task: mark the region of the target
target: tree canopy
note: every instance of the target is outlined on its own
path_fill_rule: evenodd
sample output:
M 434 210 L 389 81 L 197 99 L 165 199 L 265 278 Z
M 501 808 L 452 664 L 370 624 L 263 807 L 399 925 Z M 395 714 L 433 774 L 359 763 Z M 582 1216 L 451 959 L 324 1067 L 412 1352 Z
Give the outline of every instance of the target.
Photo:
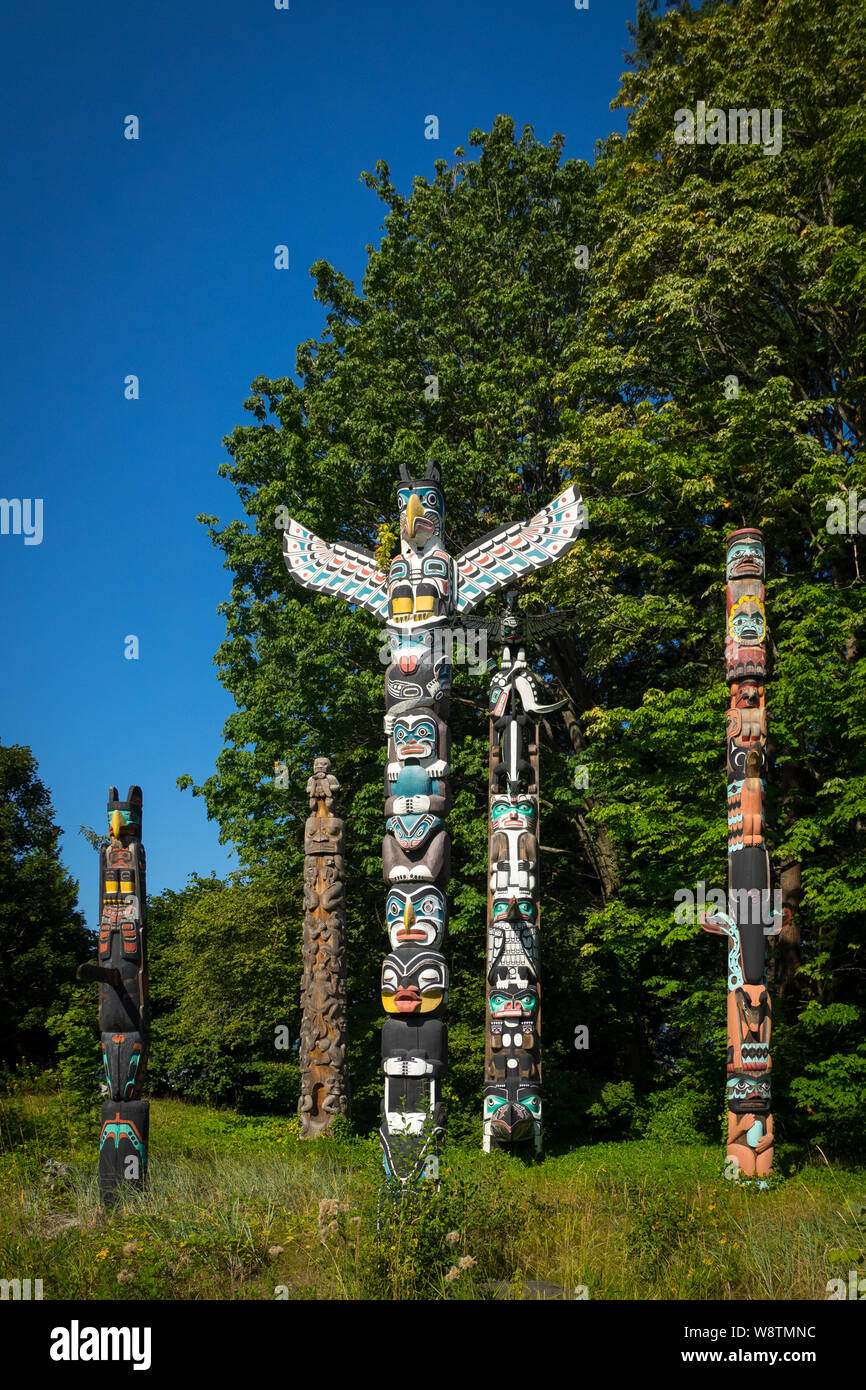
M 55 823 L 50 794 L 38 776 L 38 764 L 29 747 L 0 745 L 0 983 L 0 1061 L 10 1064 L 25 1060 L 43 1064 L 51 1059 L 55 1050 L 47 1026 L 48 1018 L 67 1002 L 73 993 L 75 969 L 89 954 L 89 935 L 77 906 L 78 885 L 64 869 L 59 856 L 60 829 Z
M 250 524 L 203 518 L 232 578 L 218 674 L 235 701 L 214 775 L 194 789 L 243 857 L 249 891 L 295 892 L 299 938 L 303 789 L 315 754 L 333 758 L 347 826 L 350 1029 L 356 1114 L 370 1120 L 378 1088 L 378 967 L 382 954 L 382 632 L 366 613 L 295 588 L 285 571 L 276 520 L 282 507 L 319 535 L 376 549 L 385 562 L 396 548 L 395 489 L 400 464 L 417 471 L 431 454 L 443 465 L 451 553 L 500 523 L 530 515 L 573 478 L 587 501 L 591 526 L 567 558 L 521 585 L 522 605 L 576 609 L 574 634 L 552 639 L 538 663 L 570 705 L 545 726 L 542 756 L 542 967 L 546 1116 L 564 1136 L 644 1124 L 649 1110 L 673 1103 L 679 1133 L 720 1113 L 725 971 L 718 944 L 674 914 L 677 890 L 725 883 L 726 839 L 723 657 L 725 535 L 740 525 L 760 525 L 766 538 L 768 612 L 776 659 L 769 689 L 776 762 L 771 828 L 776 866 L 801 864 L 800 964 L 792 963 L 773 1029 L 780 1134 L 854 1143 L 864 1121 L 866 918 L 863 590 L 859 536 L 827 530 L 828 500 L 866 489 L 863 467 L 865 41 L 855 0 L 745 0 L 645 15 L 643 46 L 614 103 L 628 112 L 628 133 L 600 142 L 594 166 L 566 158 L 561 135 L 546 144 L 502 115 L 402 195 L 383 160 L 362 178 L 383 204 L 383 222 L 360 288 L 324 260 L 311 267 L 325 328 L 298 348 L 294 378 L 256 378 L 221 471 L 240 496 Z M 480 1125 L 486 836 L 486 680 L 460 666 L 455 683 L 450 1038 L 451 1129 Z M 782 111 L 782 145 L 676 143 L 677 111 L 697 105 Z M 262 1049 L 270 1045 L 271 1007 L 260 1011 Z M 576 1025 L 589 1027 L 589 1051 L 571 1046 Z M 199 929 L 181 913 L 181 938 Z

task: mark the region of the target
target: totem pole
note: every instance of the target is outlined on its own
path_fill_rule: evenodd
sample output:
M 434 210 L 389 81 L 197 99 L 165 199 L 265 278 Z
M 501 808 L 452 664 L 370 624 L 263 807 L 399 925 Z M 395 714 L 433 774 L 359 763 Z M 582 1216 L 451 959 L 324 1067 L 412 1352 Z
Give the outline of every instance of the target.
M 336 1114 L 348 1114 L 348 1086 L 346 1069 L 345 880 L 342 819 L 333 814 L 334 794 L 340 788 L 326 757 L 316 757 L 306 788 L 312 812 L 305 825 L 305 913 L 303 933 L 302 1017 L 300 1043 L 301 1093 L 298 1108 L 301 1119 L 301 1137 L 314 1138 L 327 1132 Z
M 102 1104 L 98 1176 L 101 1202 L 110 1206 L 126 1183 L 139 1188 L 144 1184 L 148 1159 L 149 1103 L 139 1099 L 149 1044 L 149 991 L 146 954 L 146 857 L 141 840 L 142 788 L 132 785 L 125 801 L 120 801 L 116 787 L 109 787 L 107 812 L 110 839 L 100 852 L 100 916 L 98 940 L 98 963 L 78 966 L 77 979 L 99 982 L 99 1020 L 105 1081 L 109 1097 Z
M 544 636 L 573 626 L 573 614 L 526 615 L 517 610 L 517 590 L 508 591 L 506 609 L 497 619 L 469 619 L 467 626 L 483 626 L 493 640 L 502 644 L 501 660 L 490 684 L 489 851 L 483 1150 L 532 1139 L 537 1153 L 541 1151 L 541 1105 L 538 814 L 539 765 L 537 716 L 561 709 L 567 700 L 541 705 L 542 687 L 527 662 L 526 648 Z
M 447 1031 L 442 1015 L 448 994 L 448 967 L 441 951 L 447 926 L 446 886 L 450 870 L 450 840 L 444 821 L 450 806 L 450 731 L 448 723 L 452 669 L 452 620 L 515 579 L 553 562 L 572 547 L 587 518 L 577 488 L 570 487 L 528 522 L 504 526 L 453 559 L 444 547 L 445 502 L 438 465 L 429 461 L 424 479 L 412 478 L 403 465 L 398 493 L 401 550 L 384 575 L 373 556 L 343 543 L 326 544 L 291 518 L 284 533 L 284 558 L 293 578 L 308 589 L 342 596 L 385 621 L 390 641 L 390 661 L 385 674 L 385 731 L 388 737 L 388 757 L 384 776 L 386 833 L 383 843 L 383 875 L 387 888 L 385 919 L 391 950 L 383 962 L 381 984 L 383 1009 L 388 1016 L 382 1031 L 384 1091 L 380 1136 L 386 1175 L 402 1190 L 438 1173 L 438 1154 L 444 1123 L 441 1083 L 446 1063 Z
M 726 723 L 728 787 L 728 912 L 708 911 L 701 916 L 704 930 L 728 936 L 727 1070 L 728 1156 L 742 1176 L 762 1182 L 771 1171 L 773 1158 L 773 1127 L 771 1111 L 771 1008 L 765 973 L 765 937 L 779 935 L 782 915 L 771 905 L 771 863 L 765 837 L 764 800 L 767 757 L 767 716 L 765 697 L 767 627 L 764 603 L 765 556 L 761 531 L 744 528 L 729 534 L 727 545 L 727 582 L 725 659 L 729 701 Z

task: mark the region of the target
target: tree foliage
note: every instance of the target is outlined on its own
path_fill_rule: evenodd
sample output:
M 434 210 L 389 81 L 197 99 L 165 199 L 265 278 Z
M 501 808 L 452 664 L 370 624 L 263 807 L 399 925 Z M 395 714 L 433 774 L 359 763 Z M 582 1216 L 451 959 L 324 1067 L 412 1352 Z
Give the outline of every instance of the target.
M 540 667 L 569 696 L 570 708 L 544 727 L 542 778 L 543 987 L 546 1117 L 566 1135 L 640 1124 L 641 1108 L 610 1088 L 624 1077 L 648 1104 L 664 1089 L 722 1098 L 724 967 L 718 944 L 673 915 L 677 889 L 724 883 L 726 851 L 723 663 L 725 534 L 743 524 L 764 529 L 775 668 L 770 688 L 777 800 L 769 815 L 776 863 L 803 864 L 802 967 L 775 1020 L 778 1131 L 827 1139 L 862 1039 L 866 920 L 863 598 L 858 537 L 827 532 L 827 500 L 856 488 L 864 498 L 864 36 L 854 0 L 746 0 L 656 14 L 615 103 L 628 111 L 628 133 L 602 142 L 592 169 L 501 116 L 425 179 L 401 195 L 382 160 L 364 179 L 386 210 L 360 289 L 323 260 L 311 268 L 326 328 L 297 349 L 296 380 L 256 378 L 222 472 L 240 496 L 250 524 L 203 517 L 232 577 L 218 670 L 236 702 L 214 776 L 194 789 L 248 865 L 255 916 L 276 882 L 298 902 L 304 787 L 314 754 L 329 754 L 343 786 L 349 888 L 350 1022 L 355 1092 L 367 1120 L 377 1093 L 378 966 L 382 956 L 382 633 L 368 615 L 294 588 L 284 569 L 275 518 L 281 506 L 320 535 L 392 553 L 397 469 L 435 455 L 444 469 L 452 554 L 499 523 L 529 515 L 573 477 L 589 503 L 590 529 L 566 559 L 522 584 L 523 604 L 577 609 L 574 636 L 552 642 Z M 482 1052 L 486 771 L 485 680 L 460 667 L 456 676 L 450 1014 L 452 1125 L 471 1129 L 478 1117 Z M 697 104 L 782 110 L 783 146 L 676 144 L 676 111 Z M 204 989 L 220 985 L 217 957 L 202 939 Z M 849 1143 L 863 1104 L 848 1096 L 839 1135 Z M 576 1024 L 589 1026 L 589 1051 L 571 1047 Z M 589 768 L 588 792 L 575 787 L 576 764 Z M 189 989 L 197 978 L 194 952 L 185 959 Z
M 61 865 L 58 846 L 61 831 L 54 821 L 50 795 L 38 775 L 38 764 L 28 746 L 0 744 L 0 1061 L 13 1065 L 24 1058 L 37 1063 L 51 1062 L 55 1049 L 47 1026 L 48 1016 L 62 1008 L 73 996 L 75 969 L 89 954 L 89 937 L 77 905 L 78 886 Z

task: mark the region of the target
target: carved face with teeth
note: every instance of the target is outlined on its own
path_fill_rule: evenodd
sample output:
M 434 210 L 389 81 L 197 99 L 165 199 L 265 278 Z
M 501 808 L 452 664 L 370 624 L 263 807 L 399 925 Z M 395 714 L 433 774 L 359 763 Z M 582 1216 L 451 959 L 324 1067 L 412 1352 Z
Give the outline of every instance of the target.
M 737 645 L 750 647 L 759 646 L 763 643 L 766 632 L 766 623 L 764 603 L 759 595 L 749 594 L 738 598 L 732 606 L 728 621 L 728 633 Z
M 515 987 L 496 987 L 491 990 L 489 997 L 489 1005 L 491 1017 L 496 1020 L 515 1020 L 529 1018 L 536 1010 L 538 1003 L 538 991 L 530 984 L 527 988 Z
M 765 1072 L 754 1076 L 738 1074 L 731 1076 L 726 1083 L 726 1096 L 728 1109 L 735 1114 L 769 1114 L 771 1106 L 771 1073 Z
M 436 887 L 427 884 L 414 888 L 393 885 L 388 892 L 385 907 L 386 925 L 392 950 L 407 946 L 426 947 L 437 950 L 441 947 L 447 922 L 447 901 L 443 893 Z
M 755 578 L 763 578 L 765 561 L 763 540 L 759 531 L 752 530 L 743 530 L 730 537 L 728 544 L 726 575 L 728 580 Z
M 490 815 L 493 830 L 514 830 L 533 831 L 535 827 L 536 811 L 535 798 L 525 795 L 519 795 L 514 797 L 502 796 L 492 798 Z
M 431 1014 L 447 1001 L 449 979 L 447 965 L 444 959 L 438 952 L 422 948 L 405 948 L 388 954 L 383 962 L 381 987 L 383 1009 L 390 1014 Z
M 434 715 L 427 713 L 400 715 L 396 717 L 392 736 L 396 758 L 402 762 L 412 761 L 427 762 L 438 757 L 439 739 L 439 725 Z

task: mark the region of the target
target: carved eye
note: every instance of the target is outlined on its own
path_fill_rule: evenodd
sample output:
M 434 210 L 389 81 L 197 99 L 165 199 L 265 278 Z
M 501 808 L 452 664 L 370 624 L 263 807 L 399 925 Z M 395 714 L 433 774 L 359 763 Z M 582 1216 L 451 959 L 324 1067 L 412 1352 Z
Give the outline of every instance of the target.
M 397 918 L 402 916 L 402 909 L 399 901 L 393 898 L 388 898 L 386 905 L 386 915 L 390 918 Z
M 419 908 L 421 914 L 430 917 L 436 917 L 440 915 L 440 906 L 437 900 L 431 896 L 428 896 L 420 903 Z
M 439 500 L 438 494 L 434 491 L 429 491 L 424 498 L 425 503 L 432 508 L 437 508 Z
M 439 970 L 428 968 L 422 970 L 419 974 L 419 988 L 422 993 L 428 990 L 441 986 L 442 981 Z
M 541 1102 L 539 1097 L 535 1096 L 530 1096 L 523 1099 L 521 1103 L 534 1115 L 540 1115 L 541 1109 Z
M 396 972 L 393 967 L 385 966 L 382 972 L 382 991 L 386 990 L 390 992 L 396 992 L 399 982 Z

